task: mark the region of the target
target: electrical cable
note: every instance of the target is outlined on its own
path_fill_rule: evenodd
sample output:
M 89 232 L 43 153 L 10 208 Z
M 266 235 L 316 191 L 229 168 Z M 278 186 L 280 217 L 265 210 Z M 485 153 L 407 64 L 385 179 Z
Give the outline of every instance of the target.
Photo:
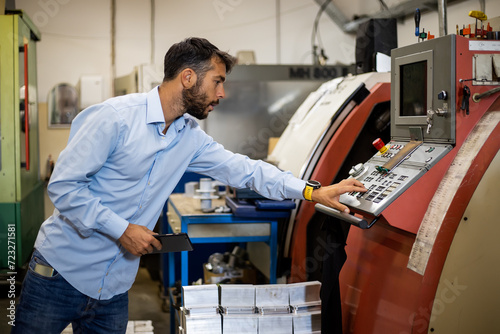
M 325 10 L 331 0 L 326 0 L 322 5 L 319 10 L 317 14 L 313 25 L 313 29 L 311 39 L 311 47 L 313 55 L 313 63 L 319 63 L 319 58 L 317 52 L 317 47 L 319 47 L 315 44 L 317 35 L 318 35 L 318 30 L 319 20 L 322 14 Z M 324 55 L 324 49 L 320 52 Z M 320 45 L 321 49 L 322 47 L 321 43 Z
M 384 9 L 385 10 L 389 11 L 390 13 L 390 10 L 388 6 L 387 5 L 384 0 L 379 0 L 379 1 L 381 5 Z

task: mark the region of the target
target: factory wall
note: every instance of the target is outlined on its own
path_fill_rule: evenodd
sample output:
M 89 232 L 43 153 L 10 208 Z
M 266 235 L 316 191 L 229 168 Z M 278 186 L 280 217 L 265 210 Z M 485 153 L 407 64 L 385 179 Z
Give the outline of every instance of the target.
M 241 50 L 254 50 L 258 64 L 297 63 L 311 63 L 311 34 L 314 20 L 319 7 L 313 0 L 294 0 L 280 1 L 280 16 L 276 16 L 277 6 L 275 1 L 261 0 L 203 0 L 177 1 L 171 0 L 155 1 L 154 30 L 154 42 L 151 48 L 150 1 L 118 0 L 116 4 L 116 76 L 128 75 L 136 65 L 151 62 L 162 63 L 164 55 L 170 45 L 190 36 L 205 37 L 222 49 L 234 54 Z M 39 101 L 45 102 L 49 91 L 56 83 L 65 82 L 76 85 L 82 75 L 100 74 L 104 79 L 104 97 L 110 97 L 112 68 L 111 57 L 111 0 L 16 0 L 17 7 L 25 10 L 42 32 L 42 40 L 38 46 L 39 80 Z M 324 14 L 320 23 L 321 36 L 331 63 L 350 63 L 354 56 L 354 36 L 345 34 Z M 279 20 L 281 34 L 277 37 L 277 24 Z
M 238 51 L 253 50 L 258 64 L 312 64 L 311 39 L 313 26 L 319 7 L 315 0 L 193 0 L 185 1 L 167 0 L 155 1 L 154 15 L 151 20 L 151 1 L 127 0 L 116 0 L 115 31 L 115 50 L 111 45 L 111 0 L 16 0 L 17 8 L 24 10 L 42 32 L 42 40 L 38 44 L 38 101 L 46 104 L 48 92 L 58 83 L 67 83 L 76 86 L 83 75 L 100 75 L 103 79 L 103 98 L 112 97 L 112 78 L 129 74 L 136 65 L 153 62 L 162 64 L 163 56 L 170 45 L 190 36 L 198 36 L 207 38 L 220 48 L 235 55 Z M 354 62 L 355 36 L 344 32 L 324 13 L 319 20 L 320 39 L 328 57 L 328 64 L 349 64 Z M 69 129 L 53 129 L 46 127 L 41 129 L 41 162 L 45 161 L 49 153 L 56 161 L 62 144 L 69 134 Z M 448 33 L 454 33 L 456 24 L 475 23 L 467 15 L 470 9 L 480 10 L 479 1 L 468 0 L 448 6 Z M 352 3 L 346 0 L 335 0 L 336 5 L 349 17 L 356 11 L 379 11 L 379 1 Z M 398 23 L 398 42 L 401 47 L 415 42 L 413 16 Z M 427 13 L 423 12 L 420 27 L 438 36 L 438 12 Z M 500 16 L 500 2 L 496 0 L 485 0 L 486 12 L 491 16 Z M 45 166 L 42 162 L 41 173 L 45 175 Z

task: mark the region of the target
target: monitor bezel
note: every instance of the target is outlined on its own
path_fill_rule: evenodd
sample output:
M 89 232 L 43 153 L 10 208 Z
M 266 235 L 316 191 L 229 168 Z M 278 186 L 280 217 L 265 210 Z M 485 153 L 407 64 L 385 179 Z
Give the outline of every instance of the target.
M 393 112 L 395 125 L 427 125 L 427 115 L 415 116 L 402 116 L 400 108 L 401 96 L 401 79 L 402 81 L 401 70 L 402 66 L 416 63 L 426 61 L 427 66 L 426 70 L 427 74 L 427 78 L 426 83 L 427 87 L 426 108 L 431 110 L 432 106 L 433 83 L 434 81 L 433 74 L 433 50 L 427 50 L 427 51 L 416 53 L 395 58 L 394 80 L 393 82 L 398 84 L 394 84 L 395 94 L 394 109 Z

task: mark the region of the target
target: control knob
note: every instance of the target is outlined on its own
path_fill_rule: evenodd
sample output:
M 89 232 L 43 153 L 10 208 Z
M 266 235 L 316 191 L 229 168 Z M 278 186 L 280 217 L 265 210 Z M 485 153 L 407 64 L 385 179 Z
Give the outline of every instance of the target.
M 446 91 L 442 90 L 444 91 L 442 91 L 439 93 L 438 94 L 438 99 L 441 100 L 447 100 L 448 95 Z
M 358 164 L 352 167 L 349 172 L 349 175 L 355 178 L 361 175 L 365 170 L 364 164 L 362 163 L 358 163 Z

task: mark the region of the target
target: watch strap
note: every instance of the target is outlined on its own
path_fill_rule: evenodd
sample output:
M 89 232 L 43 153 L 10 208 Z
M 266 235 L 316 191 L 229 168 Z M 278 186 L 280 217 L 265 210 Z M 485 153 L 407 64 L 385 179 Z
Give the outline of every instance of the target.
M 312 193 L 314 189 L 315 188 L 311 186 L 306 184 L 305 188 L 304 189 L 304 198 L 308 201 L 312 201 Z

